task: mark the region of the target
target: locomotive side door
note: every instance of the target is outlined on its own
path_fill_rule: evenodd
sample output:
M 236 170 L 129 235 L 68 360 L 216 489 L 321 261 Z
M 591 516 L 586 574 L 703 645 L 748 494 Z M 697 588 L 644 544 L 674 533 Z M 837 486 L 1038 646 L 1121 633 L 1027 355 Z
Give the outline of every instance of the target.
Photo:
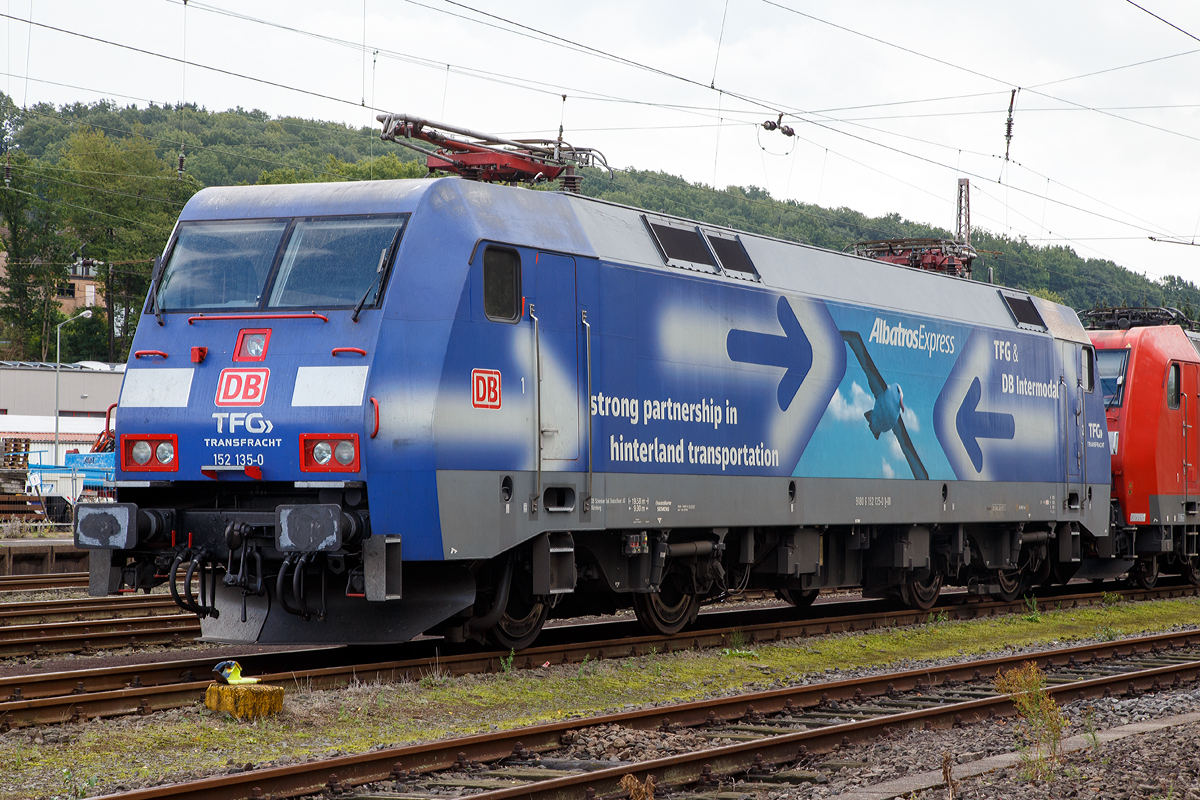
M 1063 424 L 1065 465 L 1067 482 L 1065 499 L 1067 511 L 1077 511 L 1083 508 L 1082 500 L 1086 491 L 1084 486 L 1086 439 L 1086 421 L 1084 413 L 1084 393 L 1082 364 L 1083 348 L 1077 343 L 1063 341 L 1061 345 L 1062 349 L 1063 380 L 1062 384 L 1064 416 Z
M 578 317 L 576 293 L 576 266 L 574 258 L 540 252 L 535 254 L 534 264 L 535 278 L 525 284 L 534 286 L 535 295 L 527 299 L 538 322 L 538 349 L 541 363 L 537 378 L 540 408 L 541 429 L 539 437 L 542 461 L 549 470 L 565 467 L 561 462 L 578 460 L 579 456 L 579 417 L 580 395 L 578 357 Z

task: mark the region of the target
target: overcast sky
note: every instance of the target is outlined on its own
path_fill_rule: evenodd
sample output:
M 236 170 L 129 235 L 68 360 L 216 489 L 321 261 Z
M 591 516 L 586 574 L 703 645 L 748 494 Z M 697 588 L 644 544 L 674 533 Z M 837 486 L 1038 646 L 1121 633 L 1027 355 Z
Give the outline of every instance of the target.
M 976 1 L 654 0 L 558 3 L 481 0 L 301 0 L 248 2 L 175 0 L 3 0 L 4 73 L 0 85 L 19 104 L 112 100 L 121 103 L 197 103 L 213 111 L 240 107 L 356 125 L 374 124 L 375 110 L 400 111 L 499 135 L 553 137 L 562 123 L 567 141 L 600 149 L 613 167 L 660 170 L 713 186 L 758 185 L 776 198 L 852 208 L 872 216 L 892 213 L 953 229 L 958 177 L 970 178 L 972 222 L 978 228 L 1071 247 L 1083 256 L 1108 258 L 1153 278 L 1175 273 L 1200 284 L 1200 247 L 1149 241 L 1150 236 L 1192 242 L 1200 233 L 1200 8 L 1196 0 L 1038 0 Z M 760 127 L 781 113 L 797 133 L 793 139 Z M 1017 89 L 1012 140 L 1006 161 L 1005 125 L 1011 90 Z

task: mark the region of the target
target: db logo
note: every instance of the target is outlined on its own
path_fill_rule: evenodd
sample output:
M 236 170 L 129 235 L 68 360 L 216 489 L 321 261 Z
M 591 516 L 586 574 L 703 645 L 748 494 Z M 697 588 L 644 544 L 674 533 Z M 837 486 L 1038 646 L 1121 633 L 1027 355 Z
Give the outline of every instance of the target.
M 266 368 L 228 368 L 221 371 L 215 402 L 216 406 L 261 406 L 265 399 L 270 370 Z
M 497 409 L 501 408 L 501 373 L 496 370 L 474 369 L 472 373 L 472 403 L 475 408 Z

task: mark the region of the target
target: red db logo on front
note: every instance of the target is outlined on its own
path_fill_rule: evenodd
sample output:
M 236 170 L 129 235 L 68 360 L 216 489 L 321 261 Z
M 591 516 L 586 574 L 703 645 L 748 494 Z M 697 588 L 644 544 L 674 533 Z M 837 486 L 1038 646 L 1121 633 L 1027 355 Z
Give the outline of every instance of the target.
M 494 370 L 473 369 L 472 374 L 472 398 L 473 406 L 477 408 L 497 409 L 501 408 L 501 372 Z
M 228 368 L 221 371 L 215 402 L 217 406 L 262 406 L 265 399 L 270 370 L 266 368 L 251 369 L 247 368 Z

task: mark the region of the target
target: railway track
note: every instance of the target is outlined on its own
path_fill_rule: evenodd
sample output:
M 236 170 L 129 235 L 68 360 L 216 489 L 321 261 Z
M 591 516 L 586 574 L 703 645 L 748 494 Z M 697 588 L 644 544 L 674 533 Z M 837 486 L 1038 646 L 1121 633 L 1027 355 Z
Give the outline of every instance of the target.
M 0 627 L 38 622 L 77 621 L 88 619 L 110 619 L 133 615 L 144 616 L 160 613 L 178 613 L 178 608 L 168 595 L 129 595 L 129 596 L 40 601 L 0 603 Z
M 130 593 L 114 596 L 0 603 L 0 658 L 68 653 L 86 653 L 130 645 L 181 644 L 200 632 L 199 622 L 193 614 L 181 612 L 167 594 L 139 595 Z M 37 587 L 30 585 L 26 589 L 46 589 L 45 579 L 74 580 L 76 573 L 61 575 L 16 576 L 24 581 L 41 582 Z M 87 573 L 81 573 L 83 582 L 86 587 Z
M 1037 654 L 984 659 L 931 668 L 752 693 L 395 748 L 302 764 L 258 769 L 181 784 L 164 785 L 122 793 L 127 800 L 167 797 L 210 800 L 296 796 L 324 791 L 330 794 L 381 792 L 414 800 L 437 797 L 452 789 L 474 789 L 477 800 L 573 800 L 624 793 L 626 778 L 710 796 L 723 783 L 740 777 L 739 793 L 820 780 L 820 754 L 881 736 L 890 737 L 905 729 L 958 727 L 1014 712 L 1010 696 L 996 692 L 990 681 L 998 673 L 1034 659 L 1048 673 L 1048 692 L 1061 702 L 1117 694 L 1129 696 L 1170 687 L 1200 686 L 1200 635 L 1194 630 L 1058 649 Z M 582 730 L 611 726 L 670 734 L 687 728 L 718 746 L 643 761 L 618 763 L 580 760 L 562 752 Z
M 917 624 L 933 619 L 968 619 L 1026 612 L 1026 601 L 957 604 L 924 612 L 878 607 L 879 603 L 861 601 L 831 606 L 844 609 L 870 604 L 872 611 L 798 620 L 793 609 L 769 609 L 761 614 L 738 612 L 704 615 L 698 619 L 709 626 L 668 637 L 632 635 L 633 623 L 615 622 L 547 629 L 543 637 L 548 644 L 523 651 L 507 666 L 514 669 L 645 655 L 654 652 L 729 647 L 736 637 L 748 644 Z M 0 678 L 0 731 L 18 727 L 153 712 L 196 703 L 211 682 L 212 657 L 144 664 Z M 361 655 L 379 651 L 332 647 L 239 657 L 244 673 L 260 677 L 263 682 L 290 687 L 299 682 L 316 689 L 340 688 L 354 682 L 414 680 L 431 673 L 458 675 L 498 672 L 509 654 L 465 649 L 447 652 L 440 639 L 411 642 L 402 651 L 409 657 L 395 660 L 365 662 Z M 1112 593 L 1089 593 L 1037 601 L 1041 610 L 1095 606 L 1111 600 Z M 1123 592 L 1126 600 L 1166 599 L 1200 594 L 1199 587 L 1181 586 Z M 289 669 L 295 663 L 307 664 L 306 670 Z
M 0 576 L 0 592 L 37 591 L 55 589 L 78 588 L 86 588 L 88 584 L 88 572 L 72 572 L 70 573 L 54 573 Z
M 85 653 L 134 645 L 177 645 L 195 637 L 200 631 L 199 621 L 192 613 L 131 617 L 120 619 L 102 619 L 49 623 L 30 623 L 0 627 L 0 658 L 74 652 Z

